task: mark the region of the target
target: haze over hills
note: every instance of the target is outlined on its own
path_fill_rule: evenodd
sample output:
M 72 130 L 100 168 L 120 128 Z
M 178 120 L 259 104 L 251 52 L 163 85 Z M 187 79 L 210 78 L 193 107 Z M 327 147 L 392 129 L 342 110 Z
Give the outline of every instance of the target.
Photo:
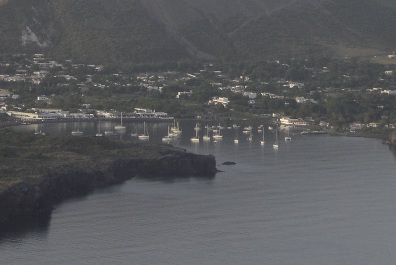
M 200 0 L 83 0 L 0 0 L 0 52 L 7 53 L 45 50 L 58 58 L 71 58 L 92 63 L 140 63 L 168 61 L 174 61 L 185 58 L 202 59 L 227 58 L 241 58 L 257 60 L 282 56 L 302 56 L 320 54 L 346 55 L 389 52 L 396 49 L 396 2 L 389 0 Z

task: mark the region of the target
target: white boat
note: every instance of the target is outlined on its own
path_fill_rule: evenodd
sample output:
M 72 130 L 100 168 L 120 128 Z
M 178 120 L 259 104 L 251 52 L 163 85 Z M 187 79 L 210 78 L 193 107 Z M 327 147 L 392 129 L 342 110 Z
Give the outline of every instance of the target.
M 253 139 L 252 131 L 250 131 L 248 138 L 249 141 L 252 141 Z
M 176 120 L 174 120 L 174 123 L 172 127 L 171 128 L 172 135 L 175 137 L 179 137 L 182 132 L 179 125 L 179 122 L 176 122 Z
M 212 137 L 214 138 L 212 139 L 218 140 L 223 138 L 223 136 L 221 134 L 221 129 L 219 129 L 218 132 L 214 133 Z
M 284 138 L 286 142 L 287 141 L 291 141 L 290 133 L 290 129 L 288 129 L 288 133 L 286 137 Z
M 190 138 L 191 142 L 195 143 L 199 143 L 199 139 L 198 132 L 200 130 L 198 126 L 197 128 L 198 124 L 196 124 L 194 129 L 195 131 L 195 137 L 192 137 L 191 140 Z
M 41 131 L 37 131 L 33 134 L 38 135 L 43 135 L 44 137 L 45 133 L 40 130 Z
M 170 127 L 168 125 L 168 134 L 163 137 L 162 136 L 162 141 L 166 143 L 168 143 L 172 141 L 173 140 L 172 135 L 170 131 Z
M 120 132 L 121 132 L 121 133 L 126 131 L 126 127 L 124 126 L 123 125 L 123 116 L 121 111 L 121 119 L 120 124 L 115 126 L 114 129 L 115 131 Z
M 133 137 L 138 137 L 139 133 L 138 135 L 137 128 L 135 132 L 130 134 L 132 138 Z
M 144 141 L 149 140 L 149 135 L 146 127 L 146 123 L 144 122 L 143 134 L 140 134 L 138 137 L 139 140 L 143 140 Z
M 278 149 L 279 145 L 278 144 L 278 138 L 277 129 L 275 129 L 276 135 L 276 139 L 274 145 L 273 143 L 273 148 L 276 149 Z
M 102 137 L 103 135 L 100 131 L 100 121 L 99 119 L 98 130 L 98 131 L 95 136 L 98 137 Z
M 234 127 L 235 129 L 235 139 L 232 141 L 236 144 L 240 142 L 239 141 L 238 137 L 239 139 L 238 134 L 238 129 Z
M 243 128 L 243 133 L 246 134 L 251 134 L 252 130 L 252 126 L 248 126 Z
M 71 134 L 71 135 L 76 136 L 82 136 L 83 134 L 83 132 L 79 130 L 80 121 L 78 121 L 78 123 L 77 130 L 72 131 Z
M 260 142 L 261 145 L 264 145 L 265 143 L 265 137 L 264 126 L 262 129 L 262 140 Z
M 116 132 L 112 131 L 105 131 L 105 136 L 114 136 L 118 135 Z
M 211 139 L 209 135 L 209 126 L 205 126 L 206 130 L 206 135 L 203 136 L 203 141 L 210 141 Z
M 264 129 L 264 125 L 260 125 L 259 127 L 258 125 L 258 131 L 257 129 L 258 133 L 262 133 Z

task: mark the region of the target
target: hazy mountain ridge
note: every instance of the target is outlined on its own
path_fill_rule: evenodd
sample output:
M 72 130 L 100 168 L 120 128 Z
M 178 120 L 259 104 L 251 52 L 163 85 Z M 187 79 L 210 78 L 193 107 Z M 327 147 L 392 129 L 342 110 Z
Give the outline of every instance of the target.
M 396 36 L 394 28 L 396 24 L 396 4 L 389 0 L 277 0 L 167 0 L 111 0 L 0 0 L 0 52 L 9 52 L 45 50 L 60 58 L 72 58 L 80 60 L 101 63 L 134 63 L 170 61 L 186 58 L 212 59 L 216 57 L 242 57 L 256 59 L 281 56 L 303 56 L 307 54 L 332 53 L 337 54 L 344 48 L 363 49 L 374 49 L 379 51 L 390 51 L 396 49 Z

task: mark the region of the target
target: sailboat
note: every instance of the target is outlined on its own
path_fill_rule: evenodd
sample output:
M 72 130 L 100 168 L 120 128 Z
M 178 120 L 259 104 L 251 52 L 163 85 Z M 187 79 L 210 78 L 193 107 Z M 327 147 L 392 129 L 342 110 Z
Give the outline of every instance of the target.
M 126 128 L 127 127 L 123 126 L 123 116 L 121 111 L 121 124 L 115 126 L 114 129 L 116 131 L 121 132 L 125 132 Z
M 201 128 L 200 127 L 198 123 L 197 122 L 194 128 L 195 131 L 200 131 Z
M 273 148 L 276 149 L 278 149 L 279 145 L 278 147 L 278 137 L 277 130 L 278 132 L 277 128 L 275 129 L 276 135 L 276 140 L 274 144 L 273 143 Z
M 135 127 L 135 132 L 133 133 L 131 133 L 131 137 L 138 137 L 138 134 L 136 126 Z
M 235 139 L 232 141 L 236 144 L 239 143 L 238 134 L 238 128 L 237 127 L 233 127 L 235 128 Z
M 290 133 L 290 129 L 288 127 L 288 133 L 286 137 L 285 136 L 285 141 L 291 141 Z
M 249 132 L 248 140 L 251 141 L 253 140 L 252 127 Z
M 172 127 L 171 128 L 172 135 L 177 138 L 179 138 L 182 132 L 180 129 L 179 124 L 180 123 L 175 121 L 177 120 L 174 120 L 174 123 Z
M 206 135 L 203 136 L 203 141 L 210 141 L 211 139 L 209 135 L 209 127 L 210 126 L 206 125 Z
M 213 139 L 217 140 L 218 139 L 222 139 L 223 137 L 221 134 L 221 129 L 219 128 L 217 132 L 212 135 Z
M 196 129 L 197 127 L 194 128 L 195 130 L 195 137 L 192 137 L 190 140 L 193 142 L 200 142 L 200 140 L 198 136 L 198 129 Z
M 262 140 L 260 142 L 261 145 L 264 145 L 265 144 L 265 140 L 264 137 L 265 139 L 264 127 L 263 125 L 262 132 Z
M 79 130 L 80 122 L 78 119 L 78 125 L 77 130 L 74 130 L 70 133 L 74 136 L 82 136 L 83 134 L 83 132 Z
M 146 125 L 145 121 L 144 123 L 143 134 L 140 134 L 138 137 L 139 140 L 149 140 L 149 135 L 147 131 Z
M 38 135 L 47 135 L 45 133 L 40 130 L 38 131 L 37 131 L 33 134 Z
M 103 135 L 100 131 L 100 120 L 99 118 L 98 131 L 95 136 L 98 137 L 102 137 Z
M 168 142 L 172 141 L 172 135 L 170 131 L 170 126 L 168 126 L 168 134 L 166 136 L 162 137 L 162 141 L 166 143 L 170 143 Z

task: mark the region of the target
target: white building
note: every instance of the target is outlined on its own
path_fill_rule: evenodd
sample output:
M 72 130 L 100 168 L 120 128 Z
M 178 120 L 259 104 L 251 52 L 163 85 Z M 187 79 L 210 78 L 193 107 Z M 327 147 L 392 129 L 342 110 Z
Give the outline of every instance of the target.
M 305 85 L 302 83 L 293 82 L 289 82 L 288 86 L 290 87 L 288 88 L 298 88 L 300 89 L 304 87 Z
M 209 100 L 209 104 L 215 104 L 213 105 L 222 104 L 226 108 L 229 103 L 230 102 L 228 98 L 224 97 L 213 97 L 212 100 Z
M 307 126 L 310 124 L 303 119 L 299 118 L 298 119 L 294 119 L 287 117 L 282 117 L 281 119 L 280 117 L 280 122 L 282 125 L 291 126 Z
M 193 93 L 191 90 L 189 91 L 182 91 L 177 93 L 176 97 L 177 99 L 185 97 L 190 97 Z
M 249 97 L 250 100 L 253 100 L 257 98 L 257 93 L 249 92 L 243 92 L 243 96 L 248 97 Z
M 48 102 L 51 100 L 46 96 L 41 95 L 43 96 L 38 96 L 37 99 L 37 101 L 41 101 Z
M 7 114 L 11 117 L 16 119 L 27 120 L 25 121 L 42 120 L 56 120 L 60 118 L 58 114 L 50 113 L 32 113 L 24 112 L 8 111 Z

